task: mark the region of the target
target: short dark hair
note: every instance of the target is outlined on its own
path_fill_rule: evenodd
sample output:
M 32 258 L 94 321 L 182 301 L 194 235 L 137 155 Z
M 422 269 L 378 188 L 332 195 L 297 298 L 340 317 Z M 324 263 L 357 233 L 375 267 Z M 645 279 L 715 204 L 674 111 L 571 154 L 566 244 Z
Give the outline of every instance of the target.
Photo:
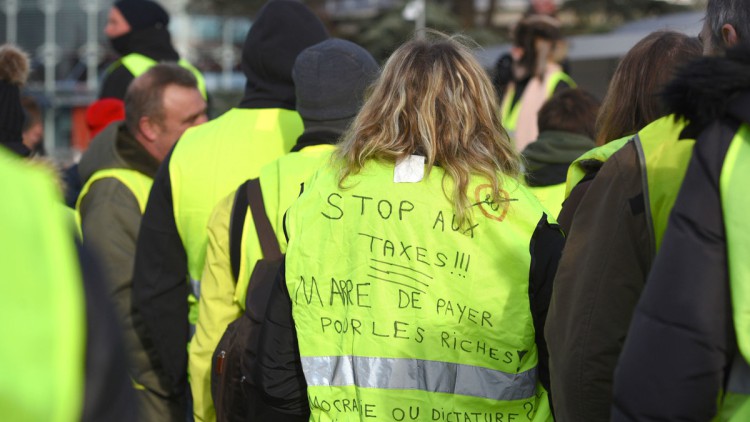
M 714 47 L 722 51 L 726 49 L 722 35 L 722 25 L 729 24 L 734 27 L 738 37 L 739 44 L 746 46 L 750 45 L 750 9 L 745 1 L 741 0 L 708 0 L 705 19 L 711 31 L 711 42 Z
M 596 97 L 582 89 L 577 88 L 563 90 L 552 97 L 543 105 L 538 114 L 538 126 L 540 132 L 549 131 L 560 131 L 578 134 L 586 136 L 593 140 L 596 134 L 596 120 L 601 103 Z
M 164 91 L 167 86 L 172 85 L 198 89 L 197 80 L 191 72 L 177 64 L 171 63 L 154 65 L 147 71 L 131 82 L 124 97 L 125 111 L 125 123 L 129 131 L 133 134 L 137 133 L 141 118 L 146 116 L 160 124 L 164 118 L 163 97 Z

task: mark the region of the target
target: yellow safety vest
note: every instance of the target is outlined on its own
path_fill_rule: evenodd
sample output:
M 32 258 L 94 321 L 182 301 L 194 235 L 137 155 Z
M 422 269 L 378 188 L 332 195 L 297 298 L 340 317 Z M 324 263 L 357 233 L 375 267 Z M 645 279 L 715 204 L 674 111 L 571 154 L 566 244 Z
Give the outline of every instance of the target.
M 656 254 L 660 247 L 670 214 L 686 172 L 695 141 L 691 139 L 679 139 L 688 122 L 670 115 L 652 122 L 632 137 L 626 137 L 591 150 L 575 161 L 569 169 L 566 193 L 566 197 L 577 183 L 584 177 L 585 173 L 579 162 L 588 159 L 605 161 L 632 139 L 637 152 L 641 170 L 644 199 L 648 211 L 646 217 L 650 235 L 652 255 Z
M 126 186 L 133 194 L 138 204 L 141 214 L 145 213 L 145 208 L 147 203 L 151 187 L 153 183 L 153 179 L 137 171 L 123 168 L 112 168 L 97 171 L 85 183 L 77 200 L 75 217 L 80 236 L 82 235 L 80 207 L 84 198 L 92 186 L 95 182 L 103 179 L 112 178 L 117 180 Z
M 750 261 L 747 256 L 750 249 L 750 226 L 746 215 L 750 205 L 749 179 L 750 175 L 750 127 L 743 123 L 735 136 L 726 155 L 720 178 L 720 187 L 724 224 L 726 228 L 727 256 L 734 323 L 739 352 L 731 369 L 725 393 L 717 420 L 728 421 L 745 421 L 750 420 L 750 342 L 750 276 Z
M 66 422 L 80 419 L 83 406 L 85 361 L 85 305 L 82 281 L 74 245 L 74 231 L 62 211 L 62 199 L 52 178 L 41 170 L 34 169 L 0 147 L 0 187 L 5 203 L 0 209 L 0 254 L 3 271 L 3 292 L 0 296 L 0 336 L 4 339 L 0 352 L 0 414 L 3 420 L 28 422 L 57 421 Z
M 544 212 L 534 195 L 516 181 L 505 177 L 501 201 L 491 202 L 490 185 L 477 178 L 469 185 L 472 221 L 470 226 L 456 227 L 451 205 L 441 192 L 453 189 L 437 167 L 419 183 L 393 183 L 394 166 L 370 161 L 361 172 L 345 181 L 346 189 L 338 188 L 338 169 L 324 168 L 312 177 L 299 199 L 287 210 L 287 230 L 290 236 L 286 259 L 286 276 L 311 412 L 311 420 L 436 420 L 444 421 L 485 420 L 552 420 L 546 393 L 537 380 L 537 350 L 529 304 L 530 240 Z
M 206 227 L 214 206 L 246 180 L 257 177 L 262 166 L 290 151 L 303 129 L 302 121 L 297 112 L 284 109 L 235 109 L 230 110 L 219 118 L 187 130 L 174 148 L 169 164 L 169 168 L 175 223 L 187 255 L 189 275 L 193 293 L 190 298 L 190 321 L 193 325 L 197 319 L 197 300 L 200 294 L 200 280 L 203 270 L 207 241 Z
M 522 107 L 521 100 L 512 105 L 515 94 L 515 87 L 511 85 L 506 93 L 502 105 L 501 115 L 502 119 L 501 122 L 504 128 L 509 132 L 515 131 L 521 107 Z M 547 80 L 546 89 L 546 95 L 549 99 L 553 94 L 558 84 L 562 81 L 566 82 L 571 87 L 576 87 L 576 84 L 571 77 L 562 71 L 558 71 L 551 74 Z
M 318 145 L 305 148 L 295 153 L 288 154 L 263 167 L 259 177 L 266 213 L 277 236 L 282 254 L 286 249 L 286 237 L 281 229 L 285 212 L 294 201 L 299 197 L 301 185 L 308 178 L 319 168 L 327 163 L 335 147 L 331 145 Z M 242 239 L 243 263 L 240 270 L 234 299 L 244 311 L 248 281 L 256 262 L 262 257 L 262 253 L 256 232 L 252 214 L 248 212 L 244 223 Z
M 159 63 L 155 60 L 142 54 L 135 53 L 131 53 L 115 61 L 107 70 L 108 74 L 121 65 L 127 68 L 130 73 L 136 78 L 144 73 L 153 66 Z M 196 79 L 200 91 L 204 99 L 207 99 L 207 94 L 205 80 L 201 72 L 186 60 L 180 59 L 177 63 L 182 67 L 190 71 Z

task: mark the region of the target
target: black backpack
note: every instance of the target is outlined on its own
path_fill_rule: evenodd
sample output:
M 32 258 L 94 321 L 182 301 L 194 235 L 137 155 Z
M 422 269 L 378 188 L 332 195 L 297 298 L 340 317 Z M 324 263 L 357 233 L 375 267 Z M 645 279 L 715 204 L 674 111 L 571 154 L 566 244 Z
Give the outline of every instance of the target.
M 245 376 L 243 368 L 251 368 L 256 355 L 258 340 L 271 290 L 284 257 L 280 250 L 278 241 L 265 211 L 259 179 L 251 179 L 244 183 L 236 193 L 230 220 L 230 259 L 233 276 L 237 280 L 242 256 L 241 245 L 243 228 L 248 206 L 250 207 L 263 254 L 263 258 L 257 262 L 250 277 L 246 294 L 245 309 L 244 313 L 229 325 L 218 344 L 212 359 L 211 384 L 211 391 L 218 422 L 247 420 L 252 405 L 251 399 L 255 396 L 251 378 Z

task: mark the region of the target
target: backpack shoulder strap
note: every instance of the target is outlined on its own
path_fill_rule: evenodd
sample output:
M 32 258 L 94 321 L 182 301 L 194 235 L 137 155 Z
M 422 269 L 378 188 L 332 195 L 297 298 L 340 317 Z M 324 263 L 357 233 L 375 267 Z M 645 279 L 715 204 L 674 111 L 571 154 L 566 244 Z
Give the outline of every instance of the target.
M 239 275 L 239 271 L 241 255 L 241 246 L 243 229 L 249 203 L 249 199 L 247 193 L 247 186 L 250 181 L 248 180 L 239 187 L 236 192 L 230 218 L 229 231 L 230 236 L 229 240 L 230 254 L 230 261 L 232 274 L 236 283 Z
M 277 259 L 282 256 L 279 244 L 265 209 L 259 178 L 247 180 L 236 192 L 230 219 L 229 229 L 230 233 L 230 260 L 232 272 L 236 283 L 239 276 L 239 271 L 242 254 L 241 246 L 245 221 L 248 207 L 250 208 L 264 259 Z
M 279 244 L 277 238 L 265 209 L 261 188 L 259 180 L 256 178 L 249 181 L 246 189 L 249 201 L 250 208 L 263 255 L 263 259 L 278 259 L 282 256 Z

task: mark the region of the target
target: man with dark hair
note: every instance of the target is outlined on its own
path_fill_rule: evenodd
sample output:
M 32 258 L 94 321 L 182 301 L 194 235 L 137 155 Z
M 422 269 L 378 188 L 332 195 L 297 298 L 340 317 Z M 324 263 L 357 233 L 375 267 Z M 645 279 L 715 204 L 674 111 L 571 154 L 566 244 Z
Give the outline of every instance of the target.
M 119 0 L 114 3 L 110 10 L 104 31 L 114 50 L 122 56 L 107 69 L 102 85 L 99 98 L 116 98 L 123 99 L 129 84 L 152 66 L 160 62 L 175 62 L 190 71 L 195 77 L 201 92 L 206 99 L 205 83 L 200 72 L 188 62 L 180 57 L 171 42 L 171 37 L 168 31 L 169 15 L 158 3 L 150 0 Z
M 528 145 L 522 153 L 526 161 L 526 182 L 532 191 L 554 216 L 559 214 L 565 195 L 565 183 L 569 165 L 584 153 L 594 147 L 595 127 L 600 101 L 586 91 L 576 88 L 561 91 L 545 103 L 538 115 L 539 138 Z
M 208 236 L 206 227 L 214 206 L 244 181 L 258 176 L 261 167 L 290 151 L 303 128 L 296 106 L 292 69 L 296 56 L 306 48 L 328 38 L 325 27 L 309 8 L 300 2 L 289 0 L 274 0 L 266 3 L 257 15 L 243 46 L 242 67 L 247 79 L 245 94 L 239 105 L 208 123 L 187 131 L 165 161 L 155 179 L 139 233 L 133 280 L 134 306 L 143 317 L 143 330 L 138 332 L 149 345 L 150 356 L 164 384 L 169 386 L 170 400 L 186 400 L 188 344 L 192 336 L 189 322 L 195 323 Z
M 143 346 L 135 333 L 131 299 L 132 275 L 137 233 L 153 179 L 161 162 L 187 128 L 206 121 L 206 104 L 199 92 L 195 78 L 190 72 L 175 64 L 161 64 L 153 67 L 132 82 L 125 96 L 126 120 L 112 123 L 95 137 L 80 163 L 79 172 L 84 185 L 76 206 L 83 242 L 92 250 L 98 252 L 109 282 L 108 286 L 120 314 L 132 366 L 130 373 L 135 383 L 141 385 L 136 389 L 139 399 L 139 419 L 156 421 L 179 420 L 184 411 L 163 398 L 166 394 L 154 373 Z

